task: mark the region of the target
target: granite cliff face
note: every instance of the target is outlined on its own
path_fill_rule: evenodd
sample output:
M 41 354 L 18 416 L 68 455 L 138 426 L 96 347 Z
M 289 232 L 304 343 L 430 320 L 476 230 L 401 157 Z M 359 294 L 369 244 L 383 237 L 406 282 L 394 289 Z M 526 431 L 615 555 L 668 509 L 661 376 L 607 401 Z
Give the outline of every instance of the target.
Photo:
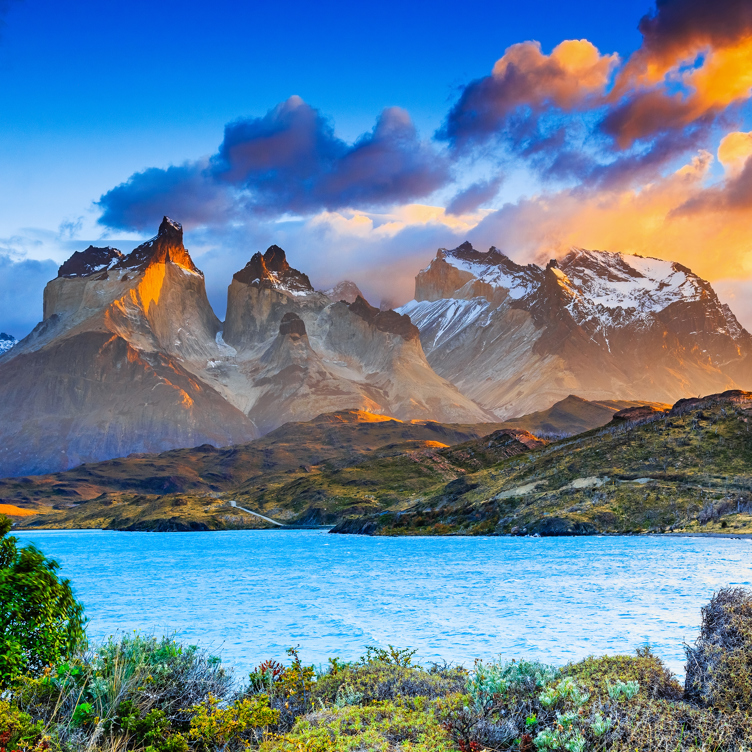
M 500 418 L 546 408 L 573 393 L 589 400 L 624 399 L 671 402 L 683 397 L 752 386 L 752 337 L 720 301 L 710 285 L 681 264 L 624 254 L 575 249 L 559 262 L 552 260 L 546 267 L 518 265 L 494 248 L 483 254 L 466 243 L 453 250 L 440 250 L 433 262 L 416 276 L 416 299 L 399 309 L 420 329 L 422 344 L 433 369 Z
M 44 318 L 31 334 L 0 357 L 0 475 L 8 476 L 64 470 L 80 463 L 126 455 L 207 444 L 219 446 L 248 441 L 290 420 L 309 420 L 322 413 L 345 409 L 367 410 L 400 418 L 472 423 L 487 421 L 492 416 L 432 371 L 423 353 L 418 332 L 406 315 L 375 309 L 359 297 L 353 303 L 337 302 L 313 289 L 307 276 L 289 265 L 283 250 L 276 246 L 255 255 L 234 277 L 228 291 L 227 319 L 223 326 L 208 303 L 203 276 L 184 247 L 181 225 L 165 217 L 156 236 L 126 255 L 115 249 L 90 247 L 71 256 L 44 290 Z
M 252 421 L 197 375 L 207 358 L 218 356 L 220 348 L 214 339 L 221 326 L 207 300 L 203 276 L 183 246 L 181 226 L 165 218 L 156 237 L 125 256 L 115 249 L 91 247 L 68 260 L 45 289 L 43 322 L 0 359 L 0 474 L 7 476 L 66 469 L 80 463 L 129 454 L 209 443 L 220 446 L 257 437 Z
M 307 276 L 289 266 L 284 251 L 274 245 L 263 254 L 255 254 L 243 270 L 235 274 L 228 290 L 227 314 L 222 339 L 233 353 L 206 368 L 207 380 L 250 417 L 262 434 L 290 420 L 305 421 L 325 412 L 348 409 L 387 414 L 403 420 L 428 419 L 443 422 L 484 422 L 492 417 L 431 369 L 424 355 L 417 330 L 405 315 L 373 308 L 359 294 L 351 304 L 314 290 Z

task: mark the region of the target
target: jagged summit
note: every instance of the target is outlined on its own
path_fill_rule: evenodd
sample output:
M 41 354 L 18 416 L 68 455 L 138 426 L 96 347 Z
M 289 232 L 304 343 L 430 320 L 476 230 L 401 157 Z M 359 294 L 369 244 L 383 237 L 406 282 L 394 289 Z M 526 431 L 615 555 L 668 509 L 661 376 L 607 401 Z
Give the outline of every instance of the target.
M 287 261 L 285 251 L 277 245 L 271 245 L 263 255 L 258 252 L 254 254 L 244 268 L 235 274 L 232 279 L 245 284 L 268 288 L 275 288 L 294 293 L 302 293 L 313 292 L 313 288 L 307 275 L 291 267 Z
M 182 224 L 164 215 L 158 231 L 158 236 L 170 233 L 174 233 L 179 236 L 181 243 L 182 241 L 183 231 Z
M 0 355 L 6 352 L 10 349 L 17 344 L 16 338 L 4 332 L 0 332 Z
M 467 241 L 454 249 L 439 249 L 435 258 L 429 266 L 417 275 L 415 299 L 431 301 L 451 297 L 468 300 L 477 297 L 486 297 L 497 302 L 506 297 L 518 299 L 527 295 L 541 282 L 543 271 L 536 265 L 520 266 L 492 245 L 488 252 L 478 251 Z M 503 290 L 503 295 L 496 292 Z
M 143 271 L 152 264 L 171 262 L 194 274 L 201 274 L 200 270 L 196 267 L 183 243 L 183 232 L 182 225 L 165 216 L 160 224 L 157 236 L 140 245 L 122 259 L 114 268 L 121 269 L 126 269 L 138 272 Z
M 419 339 L 420 333 L 418 329 L 411 321 L 409 316 L 390 310 L 383 311 L 369 304 L 360 294 L 354 302 L 348 305 L 349 310 L 374 326 L 380 331 L 399 335 L 407 341 Z
M 415 299 L 399 309 L 420 328 L 422 345 L 433 368 L 502 419 L 513 411 L 541 410 L 575 391 L 590 400 L 622 398 L 669 403 L 689 394 L 717 392 L 736 386 L 752 387 L 752 336 L 745 331 L 727 305 L 722 304 L 710 284 L 679 263 L 642 256 L 577 248 L 545 265 L 518 265 L 494 247 L 484 254 L 465 243 L 452 250 L 440 249 L 431 264 L 417 275 Z
M 364 297 L 362 292 L 358 287 L 356 283 L 350 280 L 344 280 L 339 282 L 333 287 L 322 292 L 334 302 L 343 301 L 347 303 L 354 303 L 358 296 Z
M 96 247 L 91 245 L 83 251 L 77 251 L 59 267 L 58 277 L 69 278 L 84 277 L 99 273 L 105 273 L 124 258 L 124 254 L 114 247 Z

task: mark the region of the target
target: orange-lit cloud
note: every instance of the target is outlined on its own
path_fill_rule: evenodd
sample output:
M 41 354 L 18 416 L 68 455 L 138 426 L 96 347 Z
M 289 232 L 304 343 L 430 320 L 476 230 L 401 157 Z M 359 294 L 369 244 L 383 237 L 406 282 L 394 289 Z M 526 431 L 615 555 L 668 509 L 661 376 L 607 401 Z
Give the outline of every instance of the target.
M 738 174 L 743 169 L 748 157 L 752 156 L 752 132 L 731 132 L 723 137 L 720 142 L 718 149 L 718 159 L 728 174 Z
M 543 54 L 539 42 L 529 41 L 512 45 L 495 64 L 490 75 L 470 83 L 448 115 L 440 136 L 457 145 L 483 139 L 498 133 L 504 126 L 507 118 L 518 108 L 522 106 L 538 109 L 553 107 L 569 110 L 584 106 L 590 99 L 602 96 L 608 83 L 611 72 L 618 62 L 618 54 L 603 55 L 590 41 L 584 40 L 564 40 L 549 55 Z
M 615 191 L 588 191 L 573 189 L 527 199 L 508 205 L 484 219 L 471 235 L 482 245 L 493 243 L 518 260 L 541 260 L 565 253 L 572 247 L 628 252 L 674 260 L 686 265 L 702 276 L 711 280 L 723 277 L 744 279 L 752 276 L 752 235 L 748 213 L 730 208 L 698 204 L 691 212 L 685 208 L 700 199 L 709 190 L 705 186 L 714 157 L 706 152 L 701 152 L 679 170 L 639 189 Z M 712 189 L 721 193 L 728 187 L 723 183 Z

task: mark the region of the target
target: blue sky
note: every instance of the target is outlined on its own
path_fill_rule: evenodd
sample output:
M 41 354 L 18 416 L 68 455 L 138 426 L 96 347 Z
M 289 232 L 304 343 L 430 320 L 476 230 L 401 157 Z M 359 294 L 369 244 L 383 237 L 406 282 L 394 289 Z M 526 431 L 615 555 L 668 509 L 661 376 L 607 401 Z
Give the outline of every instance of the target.
M 480 247 L 512 237 L 505 251 L 527 260 L 558 251 L 579 234 L 572 228 L 553 240 L 530 239 L 521 231 L 532 209 L 528 199 L 545 195 L 567 215 L 547 213 L 564 227 L 571 218 L 571 191 L 635 191 L 664 180 L 707 148 L 714 152 L 725 132 L 744 130 L 748 115 L 744 96 L 713 110 L 715 131 L 698 136 L 700 117 L 681 120 L 669 137 L 687 139 L 686 148 L 661 158 L 660 171 L 644 172 L 615 188 L 601 181 L 598 165 L 552 173 L 553 150 L 587 152 L 602 134 L 589 126 L 612 105 L 587 100 L 597 87 L 575 97 L 546 90 L 539 100 L 513 101 L 513 107 L 531 107 L 541 132 L 554 133 L 558 121 L 566 122 L 568 145 L 554 146 L 551 138 L 500 143 L 471 131 L 467 143 L 433 135 L 463 102 L 478 105 L 473 82 L 484 81 L 509 46 L 535 39 L 545 57 L 564 40 L 587 40 L 598 49 L 607 73 L 606 56 L 617 53 L 606 89 L 625 62 L 643 48 L 654 55 L 637 23 L 654 8 L 647 2 L 385 2 L 370 5 L 351 3 L 134 2 L 118 3 L 11 0 L 0 4 L 4 18 L 0 48 L 0 265 L 0 328 L 22 337 L 41 316 L 41 289 L 49 274 L 69 253 L 101 238 L 125 250 L 150 233 L 144 226 L 118 219 L 119 227 L 102 227 L 100 197 L 143 170 L 200 162 L 218 153 L 226 123 L 262 117 L 295 94 L 335 130 L 334 152 L 371 131 L 384 108 L 402 108 L 391 120 L 409 116 L 424 149 L 415 191 L 369 191 L 369 175 L 358 174 L 346 194 L 306 203 L 283 203 L 277 190 L 264 199 L 264 213 L 238 214 L 238 193 L 258 189 L 247 182 L 232 184 L 232 217 L 203 211 L 176 219 L 186 222 L 188 244 L 206 274 L 211 298 L 221 316 L 228 276 L 266 243 L 283 241 L 295 264 L 326 285 L 338 274 L 356 277 L 373 298 L 406 299 L 410 278 L 438 247 L 474 237 Z M 472 183 L 488 186 L 489 202 L 461 220 L 433 216 L 427 207 L 444 207 Z M 657 154 L 666 147 L 655 129 L 640 133 L 630 152 L 612 150 L 600 161 L 608 166 L 624 154 L 635 164 L 643 151 Z M 724 266 L 717 279 L 738 297 L 752 269 L 734 275 Z M 506 132 L 515 125 L 510 107 L 494 114 L 493 128 Z M 723 177 L 717 159 L 702 175 L 702 191 Z M 720 52 L 738 41 L 720 33 L 707 43 Z M 658 242 L 656 256 L 681 246 L 679 235 Z M 424 165 L 435 157 L 446 174 L 426 179 Z M 138 199 L 126 191 L 121 198 L 138 209 Z M 635 237 L 624 250 L 646 250 Z M 684 2 L 691 15 L 702 1 Z M 714 4 L 721 16 L 727 2 Z M 207 200 L 203 192 L 189 206 Z

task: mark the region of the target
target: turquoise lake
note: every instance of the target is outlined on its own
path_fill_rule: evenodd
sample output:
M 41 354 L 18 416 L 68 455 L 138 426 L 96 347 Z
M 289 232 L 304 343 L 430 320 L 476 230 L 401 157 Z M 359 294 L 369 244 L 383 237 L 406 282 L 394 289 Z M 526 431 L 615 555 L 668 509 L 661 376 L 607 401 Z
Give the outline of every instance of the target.
M 647 641 L 676 673 L 683 673 L 683 642 L 695 640 L 702 607 L 717 588 L 733 585 L 750 586 L 752 542 L 746 540 L 663 537 L 516 538 L 378 538 L 303 531 L 237 531 L 202 533 L 137 533 L 90 531 L 40 531 L 15 533 L 24 542 L 32 542 L 61 563 L 89 617 L 89 636 L 95 640 L 131 629 L 155 634 L 174 633 L 181 641 L 206 647 L 242 675 L 265 658 L 284 659 L 286 647 L 299 646 L 303 660 L 322 665 L 330 655 L 355 660 L 369 644 L 417 648 L 420 662 L 444 661 L 470 666 L 475 658 L 528 657 L 559 664 L 594 654 L 630 652 Z

